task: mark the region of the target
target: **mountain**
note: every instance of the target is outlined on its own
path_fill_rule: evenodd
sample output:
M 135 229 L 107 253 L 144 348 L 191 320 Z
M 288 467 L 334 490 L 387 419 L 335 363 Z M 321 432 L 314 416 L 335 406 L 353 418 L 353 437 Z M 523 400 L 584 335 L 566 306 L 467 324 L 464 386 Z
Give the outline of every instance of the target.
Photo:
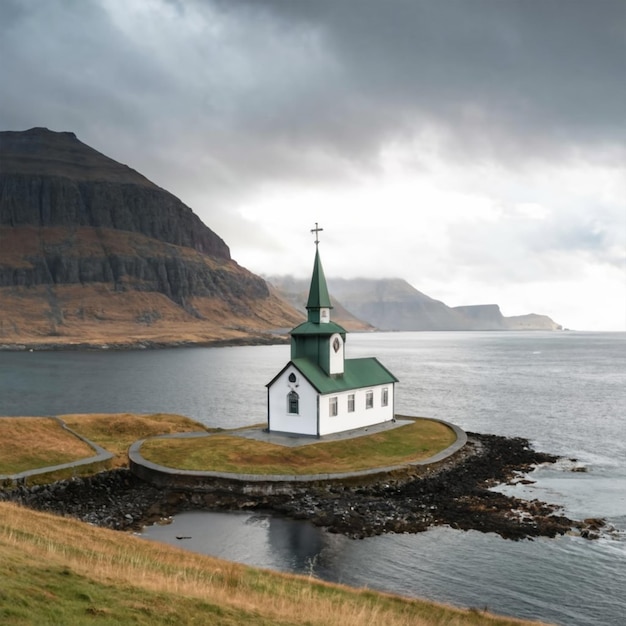
M 548 317 L 534 314 L 504 318 L 497 304 L 451 307 L 420 292 L 402 279 L 345 279 L 329 278 L 327 284 L 336 304 L 341 303 L 339 310 L 345 310 L 357 318 L 380 330 L 395 331 L 492 330 L 556 330 L 562 328 Z M 294 295 L 299 294 L 300 301 L 305 303 L 307 282 L 289 277 L 271 277 L 267 280 L 272 283 L 286 299 L 295 304 Z M 333 310 L 333 320 L 338 319 Z
M 381 330 L 447 330 L 451 329 L 470 330 L 470 325 L 463 316 L 439 301 L 434 299 L 415 289 L 408 283 L 401 279 L 329 279 L 329 289 L 345 307 L 355 315 Z
M 117 344 L 267 340 L 271 329 L 291 327 L 303 317 L 270 289 L 264 280 L 238 265 L 232 258 L 227 244 L 181 201 L 134 170 L 111 159 L 79 141 L 72 132 L 54 132 L 42 127 L 22 132 L 0 132 L 0 344 Z

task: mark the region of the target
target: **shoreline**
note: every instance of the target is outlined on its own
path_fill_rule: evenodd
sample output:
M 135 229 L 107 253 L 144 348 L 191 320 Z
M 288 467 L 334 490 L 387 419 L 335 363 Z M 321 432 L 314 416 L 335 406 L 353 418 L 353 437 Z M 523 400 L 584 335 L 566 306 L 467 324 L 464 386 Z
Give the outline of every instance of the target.
M 147 350 L 203 347 L 225 347 L 279 345 L 288 343 L 288 337 L 277 334 L 266 335 L 252 335 L 248 337 L 239 337 L 209 340 L 174 340 L 170 341 L 140 340 L 129 342 L 87 342 L 65 343 L 47 342 L 25 343 L 0 343 L 0 352 L 43 352 L 66 351 L 114 351 Z
M 289 343 L 288 328 L 283 332 L 279 331 L 228 338 L 202 339 L 179 339 L 165 340 L 139 339 L 131 341 L 110 341 L 106 342 L 85 340 L 70 341 L 66 343 L 52 341 L 0 342 L 0 352 L 16 352 L 85 351 L 114 351 L 166 349 L 204 347 L 223 347 L 280 345 Z M 526 329 L 516 330 L 495 329 L 491 330 L 424 331 L 418 330 L 413 331 L 363 330 L 349 331 L 354 334 L 410 332 L 419 333 L 441 332 L 478 333 L 482 332 L 497 333 L 509 332 L 522 334 L 534 332 L 547 332 L 551 333 L 576 332 L 572 329 L 555 330 L 545 329 Z M 623 332 L 621 331 L 584 331 L 588 332 Z
M 391 473 L 367 483 L 354 484 L 348 481 L 312 485 L 305 490 L 288 494 L 236 494 L 226 489 L 210 492 L 156 487 L 136 477 L 127 469 L 110 470 L 85 478 L 77 478 L 31 487 L 20 486 L 8 491 L 0 491 L 0 500 L 9 500 L 35 509 L 73 517 L 92 524 L 118 530 L 135 530 L 188 510 L 261 511 L 310 522 L 333 533 L 340 533 L 356 539 L 388 533 L 420 533 L 433 526 L 446 525 L 458 529 L 497 533 L 503 538 L 517 540 L 542 536 L 553 537 L 573 531 L 588 539 L 597 538 L 604 522 L 598 519 L 573 520 L 561 514 L 560 506 L 534 500 L 528 501 L 489 490 L 497 484 L 513 484 L 539 464 L 555 462 L 560 457 L 532 450 L 527 439 L 468 433 L 468 445 L 446 460 L 430 465 Z

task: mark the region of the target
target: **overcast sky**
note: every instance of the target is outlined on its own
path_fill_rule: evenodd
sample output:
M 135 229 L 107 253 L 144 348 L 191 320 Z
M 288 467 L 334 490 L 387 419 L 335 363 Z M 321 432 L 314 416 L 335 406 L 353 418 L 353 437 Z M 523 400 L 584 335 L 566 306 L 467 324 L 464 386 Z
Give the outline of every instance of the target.
M 544 313 L 570 329 L 626 330 L 626 0 L 0 0 L 0 130 L 24 130 L 36 126 L 75 132 L 81 141 L 137 170 L 181 199 L 227 242 L 234 259 L 256 273 L 309 276 L 315 251 L 310 229 L 318 222 L 322 228 L 320 250 L 327 276 L 401 277 L 428 295 L 451 305 L 498 303 L 505 315 Z

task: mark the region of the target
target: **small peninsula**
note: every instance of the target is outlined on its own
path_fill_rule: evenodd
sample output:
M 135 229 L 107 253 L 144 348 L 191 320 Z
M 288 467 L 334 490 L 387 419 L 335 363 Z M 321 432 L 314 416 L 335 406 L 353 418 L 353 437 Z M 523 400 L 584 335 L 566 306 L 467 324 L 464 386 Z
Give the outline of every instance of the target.
M 34 509 L 73 517 L 91 524 L 119 530 L 133 530 L 186 510 L 251 510 L 270 511 L 296 519 L 307 520 L 330 531 L 357 538 L 392 532 L 421 532 L 434 525 L 448 525 L 454 528 L 497 533 L 506 538 L 517 539 L 555 535 L 575 531 L 588 538 L 597 537 L 602 520 L 572 520 L 563 515 L 557 506 L 543 502 L 523 500 L 490 490 L 493 485 L 520 481 L 539 464 L 556 462 L 557 456 L 534 451 L 526 439 L 467 433 L 467 443 L 452 455 L 438 462 L 419 465 L 404 464 L 402 468 L 357 479 L 309 482 L 302 488 L 253 493 L 234 488 L 229 480 L 222 480 L 215 489 L 200 491 L 182 486 L 160 487 L 145 481 L 129 470 L 126 450 L 133 441 L 162 433 L 197 432 L 202 426 L 182 416 L 151 415 L 93 415 L 63 416 L 63 420 L 72 430 L 112 453 L 114 458 L 103 472 L 101 465 L 84 467 L 80 474 L 67 469 L 68 478 L 58 479 L 60 474 L 22 479 L 19 485 L 5 477 L 5 488 L 0 490 L 0 500 L 15 502 Z M 23 439 L 26 448 L 38 428 L 48 428 L 43 417 L 40 426 L 28 425 L 29 418 L 0 418 L 0 428 L 29 428 Z M 13 430 L 14 444 L 6 458 L 21 459 L 19 432 Z M 217 431 L 215 435 L 227 436 L 229 431 Z M 259 446 L 260 459 L 265 454 Z

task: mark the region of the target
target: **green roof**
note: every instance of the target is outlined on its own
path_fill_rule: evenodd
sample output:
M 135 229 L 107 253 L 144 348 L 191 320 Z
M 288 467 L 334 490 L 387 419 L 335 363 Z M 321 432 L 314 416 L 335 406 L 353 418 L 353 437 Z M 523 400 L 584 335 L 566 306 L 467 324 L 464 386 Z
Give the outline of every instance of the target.
M 320 394 L 326 394 L 371 386 L 398 382 L 397 378 L 374 357 L 368 358 L 346 359 L 344 363 L 344 371 L 343 375 L 328 376 L 318 365 L 306 358 L 295 358 L 291 362 Z
M 318 323 L 307 321 L 292 329 L 291 335 L 331 335 L 335 333 L 340 333 L 345 339 L 346 330 L 342 327 L 334 322 Z
M 312 277 L 310 287 L 308 299 L 306 306 L 307 309 L 332 308 L 329 294 L 318 250 L 316 247 L 316 252 Z

